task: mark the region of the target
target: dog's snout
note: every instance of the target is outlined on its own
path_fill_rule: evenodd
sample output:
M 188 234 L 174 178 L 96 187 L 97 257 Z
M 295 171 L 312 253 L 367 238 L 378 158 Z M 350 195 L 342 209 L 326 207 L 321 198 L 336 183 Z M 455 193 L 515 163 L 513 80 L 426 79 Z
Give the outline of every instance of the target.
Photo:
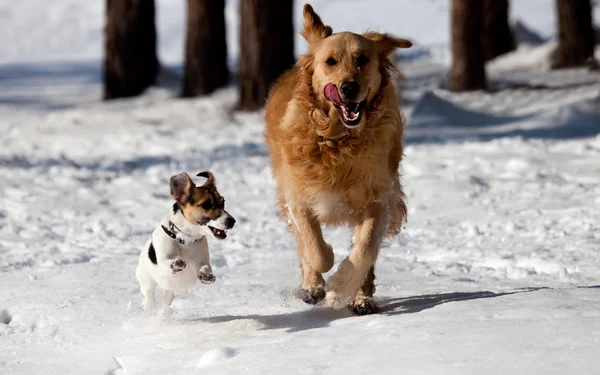
M 232 217 L 228 217 L 225 223 L 228 228 L 233 228 L 233 227 L 236 222 L 236 220 Z
M 340 88 L 340 92 L 348 99 L 353 99 L 359 94 L 360 90 L 360 86 L 358 82 L 356 81 L 345 81 L 341 83 Z

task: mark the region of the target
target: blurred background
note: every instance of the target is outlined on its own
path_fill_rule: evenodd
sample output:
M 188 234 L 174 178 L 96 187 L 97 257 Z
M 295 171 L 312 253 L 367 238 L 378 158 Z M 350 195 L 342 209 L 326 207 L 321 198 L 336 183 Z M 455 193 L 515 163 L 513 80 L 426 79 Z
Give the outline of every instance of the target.
M 48 105 L 63 106 L 88 102 L 96 99 L 134 96 L 153 86 L 168 86 L 174 94 L 190 97 L 210 94 L 216 89 L 229 85 L 238 86 L 240 108 L 255 109 L 262 106 L 266 90 L 274 78 L 293 64 L 295 58 L 306 51 L 306 45 L 297 32 L 301 26 L 303 1 L 201 1 L 135 0 L 78 2 L 74 0 L 42 1 L 27 0 L 19 3 L 3 0 L 0 4 L 2 50 L 0 54 L 1 104 L 11 103 L 29 105 L 42 101 Z M 495 82 L 497 70 L 544 71 L 560 68 L 579 66 L 597 69 L 594 52 L 597 39 L 593 20 L 600 18 L 600 12 L 592 1 L 579 0 L 469 1 L 434 0 L 358 1 L 316 1 L 312 4 L 335 31 L 348 30 L 359 32 L 371 29 L 389 32 L 412 40 L 416 46 L 402 54 L 405 59 L 444 66 L 449 74 L 446 82 L 452 91 L 503 88 Z M 511 82 L 524 83 L 513 75 Z M 39 90 L 26 91 L 28 87 L 44 88 Z

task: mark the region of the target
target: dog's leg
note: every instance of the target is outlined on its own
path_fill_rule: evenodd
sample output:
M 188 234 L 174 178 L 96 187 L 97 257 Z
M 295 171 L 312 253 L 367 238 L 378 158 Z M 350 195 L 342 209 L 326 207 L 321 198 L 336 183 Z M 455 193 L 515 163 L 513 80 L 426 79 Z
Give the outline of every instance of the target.
M 205 238 L 201 244 L 200 243 L 200 248 L 196 254 L 197 261 L 200 266 L 197 277 L 200 282 L 204 284 L 211 284 L 216 281 L 216 277 L 213 273 L 212 268 L 210 264 L 210 255 L 208 247 L 208 243 Z
M 327 272 L 333 267 L 334 261 L 334 254 L 331 246 L 324 241 L 319 221 L 317 219 L 307 207 L 293 207 L 290 211 L 296 228 L 296 235 L 303 244 L 302 249 L 304 261 L 314 270 L 321 273 Z
M 370 206 L 366 212 L 361 222 L 355 226 L 354 239 L 353 248 L 349 256 L 344 259 L 340 264 L 337 271 L 328 279 L 327 286 L 329 290 L 326 297 L 328 304 L 335 308 L 341 308 L 350 302 L 355 300 L 363 282 L 367 279 L 370 269 L 374 266 L 382 240 L 385 234 L 388 214 L 386 204 L 377 203 Z
M 391 237 L 398 234 L 400 232 L 402 225 L 406 220 L 407 214 L 407 207 L 405 201 L 405 195 L 400 184 L 398 174 L 394 178 L 394 182 L 393 193 L 390 202 L 390 216 L 389 223 L 387 231 L 387 236 Z
M 155 289 L 154 287 L 143 290 L 142 291 L 142 295 L 143 293 L 144 297 L 142 304 L 143 310 L 147 312 L 151 311 L 155 303 Z
M 185 269 L 187 265 L 185 261 L 182 260 L 179 255 L 171 254 L 158 259 L 158 267 L 164 271 L 162 272 L 169 272 L 173 274 L 180 272 Z
M 290 208 L 290 214 L 294 223 L 294 230 L 298 244 L 298 254 L 300 259 L 302 272 L 302 299 L 307 303 L 315 304 L 324 298 L 325 294 L 324 286 L 325 284 L 322 273 L 329 271 L 333 265 L 334 261 L 334 255 L 331 246 L 326 243 L 323 238 L 320 224 L 308 208 L 296 207 Z
M 375 287 L 374 280 L 375 279 L 374 266 L 372 266 L 369 271 L 366 278 L 357 294 L 356 299 L 347 306 L 357 315 L 366 315 L 374 313 L 378 311 L 378 308 L 374 301 L 372 297 L 375 291 Z
M 301 237 L 297 233 L 298 245 L 298 254 L 300 261 L 300 266 L 302 274 L 302 281 L 300 293 L 300 297 L 305 303 L 312 304 L 316 304 L 324 299 L 326 294 L 325 289 L 325 281 L 320 272 L 314 270 L 307 261 L 304 260 L 304 245 Z
M 164 294 L 163 300 L 163 304 L 167 307 L 170 307 L 173 301 L 175 296 L 174 292 L 170 290 L 166 290 Z
M 143 299 L 142 306 L 144 311 L 151 311 L 154 305 L 155 301 L 155 295 L 156 283 L 152 277 L 148 273 L 142 269 L 139 265 L 136 271 L 136 277 L 139 283 L 141 292 L 144 297 Z

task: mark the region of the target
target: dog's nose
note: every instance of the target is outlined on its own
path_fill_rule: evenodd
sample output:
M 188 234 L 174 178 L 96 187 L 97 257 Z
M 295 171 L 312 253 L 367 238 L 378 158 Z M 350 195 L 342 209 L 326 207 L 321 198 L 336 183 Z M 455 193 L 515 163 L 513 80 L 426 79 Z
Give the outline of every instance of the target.
M 356 81 L 345 81 L 341 83 L 340 88 L 341 93 L 346 97 L 344 98 L 351 100 L 353 99 L 359 94 L 360 90 L 360 86 L 358 82 Z
M 225 223 L 228 228 L 233 228 L 234 225 L 236 221 L 233 217 L 229 217 L 226 219 L 226 223 Z

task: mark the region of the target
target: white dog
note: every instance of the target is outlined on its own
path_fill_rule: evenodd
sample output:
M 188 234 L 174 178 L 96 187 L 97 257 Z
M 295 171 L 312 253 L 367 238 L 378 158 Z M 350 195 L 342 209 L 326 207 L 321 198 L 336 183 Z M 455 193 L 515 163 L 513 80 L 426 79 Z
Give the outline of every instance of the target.
M 166 307 L 171 305 L 175 292 L 184 293 L 196 285 L 198 280 L 206 284 L 212 284 L 216 279 L 211 269 L 207 237 L 211 235 L 218 239 L 226 239 L 226 231 L 234 226 L 235 220 L 224 208 L 224 200 L 217 191 L 213 175 L 209 172 L 201 172 L 197 176 L 207 177 L 207 181 L 201 186 L 196 186 L 186 172 L 170 178 L 171 195 L 176 201 L 170 213 L 163 218 L 159 227 L 155 229 L 141 252 L 136 272 L 136 277 L 140 285 L 141 292 L 144 296 L 143 307 L 145 311 L 151 310 L 154 304 L 156 285 L 165 290 L 163 302 Z

